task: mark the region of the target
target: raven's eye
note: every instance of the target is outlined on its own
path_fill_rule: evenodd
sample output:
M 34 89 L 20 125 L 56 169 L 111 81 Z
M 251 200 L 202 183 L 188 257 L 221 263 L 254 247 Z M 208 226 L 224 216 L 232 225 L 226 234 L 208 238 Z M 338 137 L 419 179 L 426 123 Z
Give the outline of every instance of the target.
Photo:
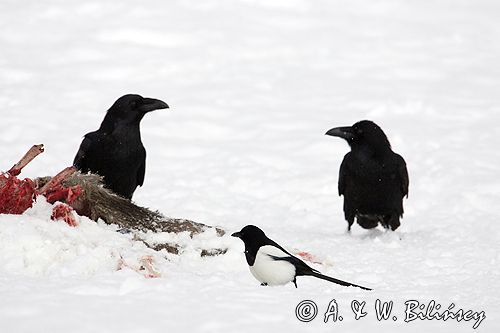
M 356 134 L 358 135 L 362 135 L 363 134 L 363 130 L 358 128 L 357 130 L 356 128 Z

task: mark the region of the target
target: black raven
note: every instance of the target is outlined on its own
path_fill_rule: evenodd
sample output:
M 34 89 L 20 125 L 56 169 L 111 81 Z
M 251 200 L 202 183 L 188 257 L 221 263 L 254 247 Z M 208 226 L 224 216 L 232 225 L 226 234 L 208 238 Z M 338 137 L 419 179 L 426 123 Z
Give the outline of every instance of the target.
M 340 168 L 338 186 L 339 195 L 344 195 L 344 212 L 348 225 L 349 232 L 355 218 L 359 225 L 366 229 L 375 228 L 380 222 L 383 227 L 395 230 L 400 226 L 400 218 L 403 214 L 403 198 L 408 195 L 409 179 L 405 161 L 402 157 L 391 150 L 391 146 L 385 134 L 380 127 L 373 122 L 368 120 L 356 122 L 353 126 L 332 128 L 325 135 L 341 137 L 347 141 L 351 149 L 345 156 Z
M 98 130 L 85 135 L 73 163 L 76 168 L 82 172 L 91 172 L 102 176 L 106 187 L 127 199 L 131 199 L 137 186 L 142 186 L 144 181 L 146 152 L 141 140 L 140 129 L 140 122 L 146 113 L 155 110 L 168 108 L 167 104 L 160 100 L 149 98 L 144 98 L 138 95 L 129 94 L 121 97 L 109 108 Z

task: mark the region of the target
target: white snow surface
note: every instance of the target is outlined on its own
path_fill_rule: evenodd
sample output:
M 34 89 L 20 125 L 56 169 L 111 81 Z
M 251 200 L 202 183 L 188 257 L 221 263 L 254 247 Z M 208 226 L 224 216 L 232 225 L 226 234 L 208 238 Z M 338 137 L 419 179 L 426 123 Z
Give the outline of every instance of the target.
M 147 114 L 142 123 L 142 137 L 148 153 L 146 179 L 134 196 L 135 202 L 172 216 L 224 227 L 230 234 L 247 224 L 256 224 L 282 246 L 314 254 L 323 264 L 310 264 L 323 273 L 375 289 L 371 292 L 335 285 L 319 279 L 298 277 L 298 286 L 261 287 L 248 270 L 241 241 L 228 236 L 218 239 L 210 234 L 190 241 L 186 235 L 174 236 L 189 245 L 179 257 L 154 251 L 111 226 L 81 218 L 79 228 L 50 220 L 50 206 L 41 198 L 25 215 L 0 215 L 0 331 L 5 332 L 332 332 L 472 332 L 473 321 L 404 321 L 405 301 L 415 299 L 425 304 L 434 299 L 445 309 L 453 303 L 456 309 L 484 311 L 487 317 L 475 331 L 496 332 L 500 331 L 500 242 L 499 233 L 500 205 L 500 66 L 500 3 L 496 1 L 291 0 L 45 1 L 3 1 L 0 5 L 0 169 L 6 171 L 34 144 L 43 143 L 47 150 L 23 170 L 22 177 L 53 175 L 71 163 L 84 134 L 97 129 L 108 107 L 120 96 L 129 92 L 165 100 L 172 108 Z M 396 151 L 406 159 L 410 176 L 410 192 L 401 226 L 395 233 L 356 227 L 348 236 L 336 184 L 339 165 L 349 147 L 342 140 L 323 135 L 331 127 L 351 124 L 362 119 L 372 119 L 384 129 Z M 121 259 L 131 267 L 150 254 L 163 276 L 149 279 L 130 268 L 117 269 Z M 296 304 L 305 299 L 316 301 L 320 312 L 313 322 L 301 323 L 295 316 Z M 396 321 L 375 319 L 375 300 L 393 301 Z M 201 259 L 198 249 L 204 244 L 229 247 L 226 255 Z M 331 300 L 336 299 L 343 321 L 323 323 L 324 314 Z M 356 321 L 350 307 L 353 300 L 366 301 L 366 317 Z

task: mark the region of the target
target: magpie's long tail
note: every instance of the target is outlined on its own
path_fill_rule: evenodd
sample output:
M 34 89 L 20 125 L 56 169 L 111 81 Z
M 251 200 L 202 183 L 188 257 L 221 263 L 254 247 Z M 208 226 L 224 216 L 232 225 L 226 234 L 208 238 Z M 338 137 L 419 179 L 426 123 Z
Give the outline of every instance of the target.
M 314 276 L 314 277 L 325 280 L 344 286 L 352 286 L 360 288 L 366 290 L 373 290 L 369 288 L 368 288 L 358 285 L 344 281 L 328 276 L 312 271 L 307 274 L 308 275 Z

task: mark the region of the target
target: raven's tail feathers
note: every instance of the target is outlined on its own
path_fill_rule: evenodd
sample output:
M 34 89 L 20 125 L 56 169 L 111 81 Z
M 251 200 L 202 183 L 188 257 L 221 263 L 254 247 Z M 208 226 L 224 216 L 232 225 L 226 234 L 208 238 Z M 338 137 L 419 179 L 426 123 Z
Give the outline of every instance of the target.
M 309 275 L 313 276 L 317 278 L 325 280 L 344 286 L 351 286 L 360 288 L 366 290 L 373 290 L 369 288 L 368 288 L 358 285 L 344 281 L 328 276 L 315 272 L 311 272 Z

